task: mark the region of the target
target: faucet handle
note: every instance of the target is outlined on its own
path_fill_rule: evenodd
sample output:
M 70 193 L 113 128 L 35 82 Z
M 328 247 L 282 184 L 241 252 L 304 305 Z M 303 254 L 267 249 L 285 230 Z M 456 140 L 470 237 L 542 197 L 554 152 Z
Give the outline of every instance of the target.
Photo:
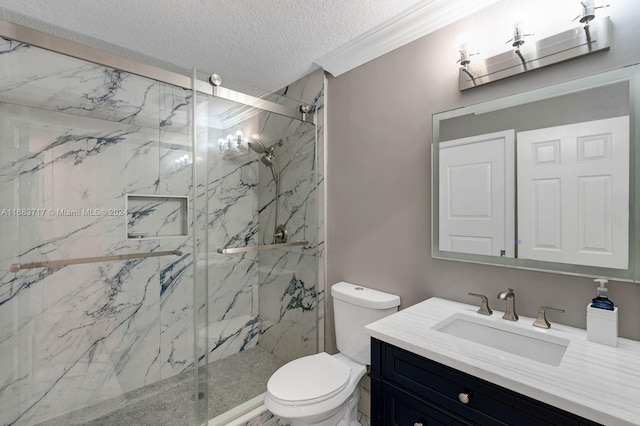
M 488 300 L 487 296 L 481 294 L 473 293 L 469 292 L 468 294 L 472 296 L 480 297 L 481 299 L 481 305 L 477 313 L 484 315 L 492 315 L 492 311 L 489 306 L 488 304 Z
M 542 328 L 549 329 L 551 325 L 546 317 L 546 311 L 551 310 L 549 311 L 554 311 L 564 313 L 566 310 L 561 309 L 544 306 L 539 308 L 538 313 L 537 319 L 533 323 L 534 326 Z

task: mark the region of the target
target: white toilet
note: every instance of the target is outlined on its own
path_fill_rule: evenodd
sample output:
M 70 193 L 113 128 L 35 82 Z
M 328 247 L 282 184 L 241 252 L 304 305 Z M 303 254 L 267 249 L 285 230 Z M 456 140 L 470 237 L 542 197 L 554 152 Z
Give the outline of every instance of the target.
M 360 394 L 358 383 L 366 372 L 366 365 L 370 364 L 370 339 L 363 328 L 368 324 L 396 312 L 400 303 L 398 296 L 344 282 L 333 284 L 331 291 L 333 301 L 337 348 L 341 352 L 333 356 L 323 352 L 291 361 L 276 371 L 268 381 L 265 397 L 265 404 L 271 413 L 291 423 L 292 426 L 358 426 L 357 415 L 357 406 Z

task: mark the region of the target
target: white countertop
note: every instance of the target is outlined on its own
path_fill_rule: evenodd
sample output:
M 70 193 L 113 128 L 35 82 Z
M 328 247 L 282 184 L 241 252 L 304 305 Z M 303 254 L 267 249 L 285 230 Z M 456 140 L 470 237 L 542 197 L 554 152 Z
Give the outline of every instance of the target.
M 587 341 L 585 330 L 553 323 L 549 330 L 533 327 L 533 318 L 522 317 L 516 322 L 502 320 L 503 312 L 494 311 L 492 317 L 476 314 L 479 307 L 437 298 L 431 298 L 366 326 L 366 331 L 370 336 L 482 379 L 591 420 L 608 425 L 640 425 L 640 342 L 619 338 L 617 347 L 611 347 Z M 431 329 L 435 325 L 456 313 L 461 313 L 491 321 L 506 323 L 516 327 L 570 340 L 569 345 L 559 366 L 552 366 L 459 338 Z

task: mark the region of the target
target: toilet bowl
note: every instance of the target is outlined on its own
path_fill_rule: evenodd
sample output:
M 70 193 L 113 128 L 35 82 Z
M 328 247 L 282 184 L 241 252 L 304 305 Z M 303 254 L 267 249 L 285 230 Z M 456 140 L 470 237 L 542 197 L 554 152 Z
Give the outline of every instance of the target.
M 265 397 L 265 405 L 274 414 L 289 421 L 293 426 L 302 425 L 322 425 L 333 426 L 338 425 L 343 418 L 350 414 L 350 422 L 342 424 L 349 426 L 358 424 L 353 422 L 357 421 L 357 405 L 359 393 L 355 395 L 360 380 L 366 372 L 366 366 L 357 363 L 340 354 L 332 355 L 323 352 L 295 360 L 287 364 L 277 371 L 269 380 Z
M 342 282 L 333 285 L 331 293 L 334 300 L 334 315 L 336 326 L 336 343 L 340 352 L 334 355 L 330 355 L 324 352 L 304 357 L 291 361 L 276 371 L 268 381 L 265 397 L 265 404 L 271 413 L 289 422 L 294 426 L 358 426 L 357 415 L 357 407 L 360 394 L 359 382 L 366 373 L 366 365 L 370 363 L 370 341 L 364 330 L 364 326 L 396 311 L 400 301 L 398 296 L 385 293 L 348 283 Z

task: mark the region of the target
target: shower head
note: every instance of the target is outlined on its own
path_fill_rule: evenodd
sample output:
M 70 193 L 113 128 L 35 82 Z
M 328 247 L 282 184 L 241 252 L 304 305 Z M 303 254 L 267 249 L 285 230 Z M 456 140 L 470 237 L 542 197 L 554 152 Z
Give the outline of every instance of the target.
M 248 145 L 254 152 L 260 154 L 264 154 L 261 159 L 261 161 L 265 166 L 269 167 L 276 182 L 279 180 L 279 177 L 277 169 L 279 167 L 277 161 L 277 157 L 274 152 L 278 146 L 282 146 L 284 141 L 280 140 L 267 148 L 260 140 L 255 138 L 251 138 L 246 140 Z
M 248 138 L 247 142 L 250 148 L 255 152 L 259 154 L 265 154 L 266 156 L 270 156 L 274 155 L 274 152 L 277 147 L 283 145 L 283 141 L 279 140 L 272 145 L 267 147 L 259 140 L 255 138 Z M 267 166 L 268 165 L 263 159 L 263 161 Z
M 260 140 L 253 138 L 247 140 L 247 142 L 250 148 L 257 153 L 260 154 L 267 152 L 267 148 L 265 146 Z
M 261 158 L 261 162 L 265 165 L 269 167 L 272 167 L 275 156 L 274 154 L 266 154 Z

